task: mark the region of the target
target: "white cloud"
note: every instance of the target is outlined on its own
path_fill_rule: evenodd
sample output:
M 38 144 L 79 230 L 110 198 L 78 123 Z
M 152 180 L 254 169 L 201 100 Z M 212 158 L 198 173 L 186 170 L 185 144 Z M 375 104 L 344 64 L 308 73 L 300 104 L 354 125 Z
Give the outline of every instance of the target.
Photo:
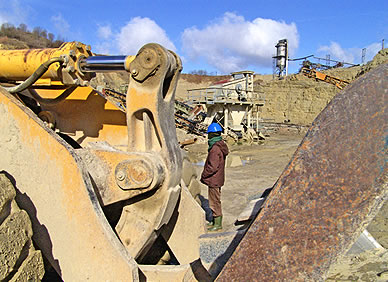
M 381 50 L 382 46 L 381 42 L 379 43 L 373 43 L 364 48 L 366 48 L 366 53 L 365 58 L 366 62 L 372 60 L 375 55 Z
M 0 25 L 2 25 L 2 24 L 7 22 L 7 19 L 4 15 L 0 14 Z
M 342 62 L 356 64 L 361 63 L 362 53 L 362 48 L 353 47 L 351 48 L 343 48 L 339 43 L 335 42 L 331 42 L 330 45 L 321 46 L 317 51 L 322 55 L 330 55 L 330 59 L 337 60 Z M 373 43 L 365 47 L 366 51 L 365 58 L 365 62 L 371 60 L 377 53 L 381 48 L 381 43 Z
M 136 55 L 141 47 L 148 43 L 157 43 L 172 51 L 176 51 L 176 47 L 168 37 L 165 31 L 154 21 L 148 18 L 135 17 L 133 18 L 116 32 L 112 30 L 110 25 L 100 25 L 97 30 L 98 36 L 102 39 L 95 48 L 97 53 L 104 54 Z
M 94 46 L 92 51 L 97 54 L 110 55 L 112 55 L 112 48 L 113 44 L 111 42 L 105 41 L 103 42 L 99 42 Z
M 20 0 L 10 0 L 6 1 L 0 1 L 0 25 L 7 22 L 14 25 L 17 25 L 21 23 L 26 23 L 27 18 L 30 11 L 31 10 L 29 6 L 20 4 Z
M 332 43 L 328 46 L 321 46 L 318 50 L 318 52 L 322 54 L 324 53 L 328 55 L 330 55 L 330 59 L 337 60 L 349 63 L 354 63 L 355 59 L 354 52 L 355 54 L 354 50 L 348 49 L 344 49 L 336 42 L 330 42 Z
M 275 44 L 281 39 L 288 38 L 289 53 L 292 55 L 298 47 L 299 37 L 296 25 L 294 23 L 288 24 L 282 21 L 277 21 L 269 19 L 257 18 L 252 21 L 246 21 L 244 17 L 228 12 L 221 18 L 211 23 L 201 30 L 195 27 L 189 28 L 184 30 L 182 37 L 183 50 L 187 57 L 193 60 L 201 58 L 205 59 L 209 65 L 213 66 L 219 70 L 226 73 L 243 69 L 250 66 L 263 67 L 272 67 L 272 57 L 276 51 Z
M 111 38 L 113 33 L 112 34 L 111 26 L 109 25 L 105 25 L 103 26 L 99 26 L 97 30 L 98 36 L 100 38 L 106 40 Z
M 71 34 L 70 29 L 70 25 L 65 19 L 62 15 L 63 14 L 59 14 L 55 16 L 52 16 L 51 18 L 51 22 L 52 20 L 53 24 L 59 35 L 65 37 L 70 35 Z
M 144 45 L 148 43 L 156 43 L 160 44 L 166 48 L 176 52 L 176 47 L 168 37 L 165 31 L 160 27 L 152 20 L 148 18 L 135 17 L 130 20 L 119 32 L 116 37 L 118 43 L 119 51 L 123 54 L 129 54 L 134 55 Z
M 112 54 L 112 49 L 114 49 L 114 44 L 112 40 L 115 36 L 112 30 L 110 25 L 109 24 L 107 25 L 99 25 L 97 29 L 97 37 L 101 39 L 97 43 L 93 48 L 95 53 L 102 54 Z

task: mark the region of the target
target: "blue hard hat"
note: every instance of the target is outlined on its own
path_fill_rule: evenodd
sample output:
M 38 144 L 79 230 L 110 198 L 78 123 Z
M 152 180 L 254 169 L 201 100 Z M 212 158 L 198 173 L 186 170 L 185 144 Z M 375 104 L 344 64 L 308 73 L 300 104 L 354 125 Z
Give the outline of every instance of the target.
M 222 128 L 221 127 L 218 123 L 213 123 L 211 124 L 210 124 L 207 130 L 207 133 L 216 132 L 222 132 Z

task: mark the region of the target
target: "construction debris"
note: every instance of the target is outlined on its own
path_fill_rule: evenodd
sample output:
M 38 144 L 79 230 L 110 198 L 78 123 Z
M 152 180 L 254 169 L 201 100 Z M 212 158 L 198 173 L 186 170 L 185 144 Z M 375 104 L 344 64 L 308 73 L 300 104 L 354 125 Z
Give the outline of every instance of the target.
M 176 127 L 184 129 L 189 133 L 195 134 L 201 136 L 205 136 L 207 127 L 202 123 L 206 117 L 206 113 L 203 110 L 202 106 L 200 105 L 193 107 L 181 101 L 175 100 L 175 121 Z
M 187 139 L 183 141 L 179 142 L 180 146 L 180 148 L 184 148 L 186 145 L 190 145 L 195 143 L 198 139 L 196 138 L 192 138 L 194 139 Z

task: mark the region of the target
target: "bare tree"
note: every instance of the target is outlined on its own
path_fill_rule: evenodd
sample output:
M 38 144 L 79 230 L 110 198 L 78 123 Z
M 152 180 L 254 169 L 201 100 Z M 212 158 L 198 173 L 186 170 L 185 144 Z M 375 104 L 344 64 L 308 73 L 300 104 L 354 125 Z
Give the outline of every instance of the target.
M 54 40 L 54 34 L 50 33 L 48 33 L 48 40 L 51 42 L 55 41 Z
M 18 26 L 18 30 L 25 32 L 27 32 L 28 31 L 27 26 L 26 24 L 22 23 Z

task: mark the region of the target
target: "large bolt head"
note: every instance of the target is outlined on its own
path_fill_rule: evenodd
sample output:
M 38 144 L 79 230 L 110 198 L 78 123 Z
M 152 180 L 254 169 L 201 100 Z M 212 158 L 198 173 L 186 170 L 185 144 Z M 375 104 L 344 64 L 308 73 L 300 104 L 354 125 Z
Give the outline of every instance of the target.
M 129 160 L 122 162 L 118 164 L 115 170 L 115 175 L 117 184 L 123 189 L 127 189 L 144 188 L 148 187 L 152 182 L 154 178 L 154 173 L 151 165 L 146 162 L 145 160 L 141 159 L 137 159 L 133 160 Z

